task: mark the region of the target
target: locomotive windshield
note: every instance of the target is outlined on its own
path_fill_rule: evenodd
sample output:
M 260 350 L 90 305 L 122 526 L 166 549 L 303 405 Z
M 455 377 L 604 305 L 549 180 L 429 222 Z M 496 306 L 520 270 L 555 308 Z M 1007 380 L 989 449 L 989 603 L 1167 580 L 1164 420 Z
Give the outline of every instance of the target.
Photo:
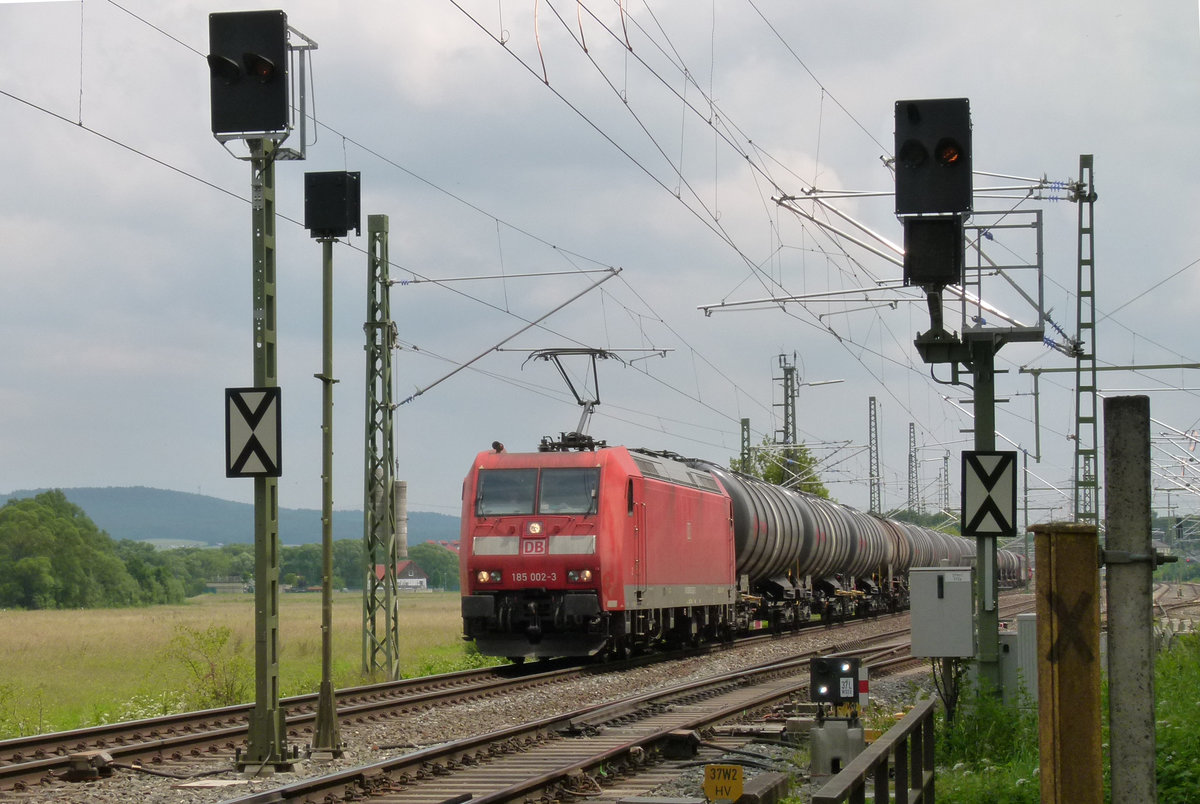
M 536 469 L 498 469 L 496 470 L 480 470 L 476 506 L 476 515 L 483 516 L 534 514 L 535 493 L 538 473 Z
M 590 514 L 596 512 L 599 468 L 566 468 L 544 469 L 539 473 L 537 469 L 480 469 L 476 505 L 476 516 L 491 516 L 545 514 Z
M 596 497 L 599 480 L 599 468 L 560 468 L 558 469 L 543 469 L 541 475 L 538 514 L 589 514 L 596 512 Z

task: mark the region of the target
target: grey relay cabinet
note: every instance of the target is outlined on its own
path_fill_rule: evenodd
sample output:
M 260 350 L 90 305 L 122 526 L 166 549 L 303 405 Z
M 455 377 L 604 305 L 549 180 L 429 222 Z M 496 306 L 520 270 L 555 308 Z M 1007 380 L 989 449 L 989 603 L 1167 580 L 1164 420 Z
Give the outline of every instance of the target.
M 969 567 L 926 567 L 910 569 L 911 643 L 911 655 L 915 657 L 972 657 L 976 651 L 972 593 L 974 569 Z

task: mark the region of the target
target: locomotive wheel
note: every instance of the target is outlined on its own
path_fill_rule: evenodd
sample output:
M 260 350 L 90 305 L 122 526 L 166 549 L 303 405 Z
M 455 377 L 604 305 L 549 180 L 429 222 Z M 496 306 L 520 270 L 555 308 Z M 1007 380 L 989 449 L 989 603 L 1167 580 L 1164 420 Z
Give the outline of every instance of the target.
M 608 647 L 597 654 L 600 661 L 604 663 L 610 662 L 622 662 L 626 661 L 630 658 L 631 654 L 627 639 L 622 636 L 612 638 Z

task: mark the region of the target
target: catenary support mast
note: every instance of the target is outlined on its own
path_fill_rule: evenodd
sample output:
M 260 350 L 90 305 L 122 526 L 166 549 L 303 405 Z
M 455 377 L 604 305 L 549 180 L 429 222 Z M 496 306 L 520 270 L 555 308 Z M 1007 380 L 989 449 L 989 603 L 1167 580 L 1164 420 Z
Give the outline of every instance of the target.
M 398 615 L 396 569 L 398 557 L 393 487 L 393 473 L 395 465 L 393 433 L 392 369 L 391 356 L 396 345 L 397 331 L 391 318 L 388 249 L 389 222 L 386 215 L 370 215 L 368 219 L 368 296 L 366 324 L 366 407 L 364 505 L 364 550 L 362 672 L 394 679 L 399 678 L 398 635 Z
M 1078 206 L 1078 250 L 1077 339 L 1079 346 L 1076 356 L 1076 425 L 1074 487 L 1074 518 L 1076 522 L 1098 524 L 1097 516 L 1099 483 L 1097 471 L 1098 417 L 1097 392 L 1094 241 L 1093 211 L 1096 198 L 1092 179 L 1093 155 L 1083 153 L 1080 157 L 1079 182 L 1075 193 Z
M 877 514 L 882 514 L 880 464 L 876 405 L 876 397 L 872 396 L 869 399 L 869 461 L 870 513 Z
M 782 402 L 774 405 L 783 409 L 782 429 L 776 431 L 775 444 L 795 445 L 797 441 L 796 410 L 797 384 L 795 363 L 789 361 L 786 354 L 779 354 L 779 365 L 782 370 L 782 377 L 776 378 L 781 384 Z
M 918 455 L 916 443 L 915 422 L 909 422 L 908 476 L 908 509 L 914 512 L 919 511 L 922 507 L 920 499 L 918 463 Z

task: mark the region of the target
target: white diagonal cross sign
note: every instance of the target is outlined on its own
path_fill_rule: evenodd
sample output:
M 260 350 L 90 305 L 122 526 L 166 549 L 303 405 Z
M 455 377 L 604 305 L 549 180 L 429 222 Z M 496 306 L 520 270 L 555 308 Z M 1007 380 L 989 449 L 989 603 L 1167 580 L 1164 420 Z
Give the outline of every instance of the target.
M 1016 536 L 1016 451 L 963 451 L 962 456 L 962 536 Z
M 280 391 L 278 387 L 259 388 L 227 388 L 225 412 L 226 426 L 226 477 L 277 477 L 281 476 Z

